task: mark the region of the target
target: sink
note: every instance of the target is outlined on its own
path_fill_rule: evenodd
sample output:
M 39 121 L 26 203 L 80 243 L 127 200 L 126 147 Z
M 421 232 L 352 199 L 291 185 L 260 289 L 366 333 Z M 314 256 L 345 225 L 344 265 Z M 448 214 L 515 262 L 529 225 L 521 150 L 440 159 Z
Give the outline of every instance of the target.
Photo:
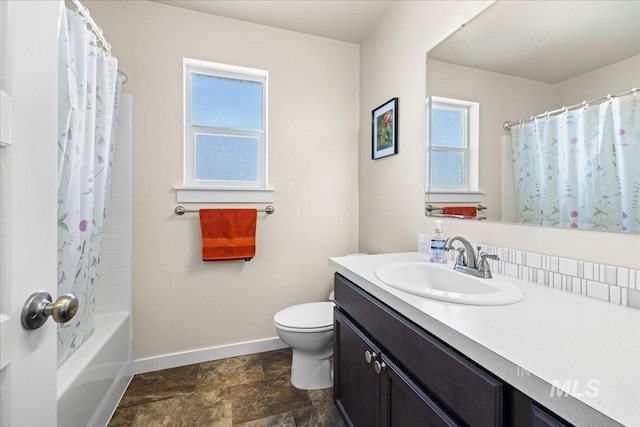
M 443 301 L 472 305 L 503 305 L 510 304 L 520 301 L 523 297 L 521 289 L 506 276 L 496 275 L 490 279 L 485 279 L 454 271 L 452 266 L 425 262 L 394 262 L 381 265 L 376 270 L 374 276 L 385 284 L 401 291 L 422 297 Z

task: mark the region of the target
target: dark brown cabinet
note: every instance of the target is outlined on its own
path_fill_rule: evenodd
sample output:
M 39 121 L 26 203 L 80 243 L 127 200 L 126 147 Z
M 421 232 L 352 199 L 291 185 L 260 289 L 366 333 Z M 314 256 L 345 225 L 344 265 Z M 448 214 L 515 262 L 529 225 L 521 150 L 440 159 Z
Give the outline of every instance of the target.
M 494 376 L 435 337 L 340 275 L 335 274 L 335 302 L 334 401 L 347 425 L 357 427 L 433 427 L 437 426 L 506 427 L 564 427 L 570 425 L 546 410 L 541 409 L 536 402 Z
M 336 309 L 335 324 L 336 353 L 334 358 L 335 370 L 340 373 L 335 378 L 334 396 L 339 409 L 350 426 L 373 426 L 434 427 L 459 426 L 456 422 L 452 419 L 404 373 L 371 341 L 350 321 Z

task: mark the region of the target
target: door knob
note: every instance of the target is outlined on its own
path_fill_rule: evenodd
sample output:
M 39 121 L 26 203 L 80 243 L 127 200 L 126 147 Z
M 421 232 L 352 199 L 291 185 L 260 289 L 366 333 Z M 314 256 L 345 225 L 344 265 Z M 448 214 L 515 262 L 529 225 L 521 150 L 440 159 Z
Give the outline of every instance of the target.
M 386 369 L 386 363 L 384 362 L 380 362 L 376 360 L 374 363 L 374 369 L 377 374 L 379 374 Z
M 58 323 L 66 323 L 74 317 L 78 309 L 78 299 L 72 294 L 67 294 L 61 295 L 54 303 L 50 294 L 43 291 L 32 294 L 26 301 L 22 311 L 21 322 L 24 328 L 28 330 L 38 329 L 43 325 L 50 315 Z
M 370 363 L 377 358 L 377 354 L 375 352 L 371 352 L 368 350 L 366 351 L 365 352 L 365 359 L 367 363 Z

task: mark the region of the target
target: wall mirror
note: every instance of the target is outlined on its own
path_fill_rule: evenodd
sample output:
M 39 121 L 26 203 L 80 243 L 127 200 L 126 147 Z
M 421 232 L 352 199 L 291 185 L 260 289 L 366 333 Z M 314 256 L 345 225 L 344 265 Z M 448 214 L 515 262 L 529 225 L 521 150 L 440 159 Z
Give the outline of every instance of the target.
M 532 225 L 640 233 L 640 1 L 497 1 L 427 53 L 427 204 L 436 208 L 475 205 L 480 200 L 487 209 L 478 215 L 492 221 L 527 223 Z M 479 104 L 478 143 L 474 149 L 473 143 L 468 154 L 456 152 L 455 136 L 474 131 L 466 128 L 459 129 L 457 123 L 466 120 L 463 113 L 447 110 L 437 111 L 430 106 L 433 99 Z M 442 189 L 431 184 L 453 185 L 460 182 L 473 182 L 465 174 L 477 174 L 477 188 L 466 189 L 460 197 L 437 197 Z M 454 184 L 437 176 L 453 170 Z M 475 171 L 473 165 L 466 165 L 467 158 L 479 158 Z M 427 215 L 439 215 L 443 210 L 432 210 Z M 506 122 L 512 122 L 508 129 L 502 126 Z M 539 201 L 554 199 L 553 203 Z

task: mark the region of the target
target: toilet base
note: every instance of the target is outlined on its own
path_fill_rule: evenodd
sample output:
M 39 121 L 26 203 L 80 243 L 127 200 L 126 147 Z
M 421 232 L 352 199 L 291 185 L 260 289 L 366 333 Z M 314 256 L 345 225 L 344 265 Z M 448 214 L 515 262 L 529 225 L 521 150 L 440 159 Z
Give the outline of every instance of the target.
M 318 354 L 311 355 L 307 353 L 298 351 L 294 349 L 292 353 L 291 382 L 294 387 L 304 390 L 312 390 L 329 388 L 333 386 L 333 381 L 331 365 L 331 352 L 324 357 L 318 357 Z

